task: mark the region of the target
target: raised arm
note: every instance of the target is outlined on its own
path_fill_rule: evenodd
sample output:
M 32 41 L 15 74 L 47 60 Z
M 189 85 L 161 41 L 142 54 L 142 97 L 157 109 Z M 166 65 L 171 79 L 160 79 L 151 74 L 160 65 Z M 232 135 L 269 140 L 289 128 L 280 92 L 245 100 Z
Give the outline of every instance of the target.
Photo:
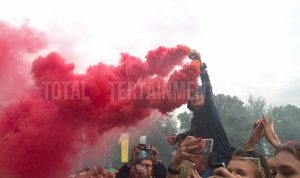
M 210 81 L 209 76 L 206 69 L 207 67 L 205 63 L 204 62 L 200 68 L 201 72 L 201 74 L 200 75 L 202 83 L 202 87 L 204 99 L 206 101 L 212 101 L 213 97 L 212 99 L 213 94 L 212 90 L 212 86 Z
M 195 159 L 195 158 L 199 158 L 201 156 L 199 154 L 195 154 L 200 150 L 203 150 L 204 148 L 202 144 L 202 139 L 189 136 L 185 138 L 182 143 L 179 147 L 179 149 L 176 153 L 176 154 L 173 158 L 168 168 L 167 178 L 178 178 L 178 176 L 180 172 L 180 164 L 183 162 L 181 161 L 187 160 L 191 161 Z
M 256 120 L 254 127 L 252 131 L 252 133 L 246 144 L 244 146 L 244 150 L 249 151 L 254 150 L 255 148 L 255 146 L 259 140 L 263 137 L 265 133 L 264 131 L 263 120 L 261 119 L 257 119 L 259 120 Z
M 265 136 L 268 142 L 276 149 L 281 147 L 282 145 L 280 139 L 278 137 L 274 128 L 274 122 L 270 120 L 268 116 L 266 115 L 264 115 L 263 118 L 263 123 L 262 121 L 265 131 Z
M 206 68 L 207 68 L 206 64 L 202 62 L 201 57 L 199 52 L 195 50 L 192 50 L 189 55 L 189 57 L 190 59 L 199 61 L 200 65 L 200 69 L 201 73 L 200 74 L 202 85 L 202 90 L 205 101 L 212 101 L 212 94 L 213 96 L 212 88 L 208 73 L 207 72 Z

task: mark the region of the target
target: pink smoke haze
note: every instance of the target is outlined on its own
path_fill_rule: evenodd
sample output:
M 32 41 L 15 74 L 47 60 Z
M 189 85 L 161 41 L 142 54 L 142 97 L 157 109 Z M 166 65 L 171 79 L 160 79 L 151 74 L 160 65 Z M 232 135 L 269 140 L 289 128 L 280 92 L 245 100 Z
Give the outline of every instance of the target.
M 32 62 L 31 73 L 35 90 L 28 91 L 22 99 L 7 106 L 1 110 L 0 127 L 0 177 L 15 178 L 65 178 L 70 172 L 71 160 L 79 156 L 81 145 L 96 145 L 102 134 L 114 128 L 128 127 L 137 123 L 147 117 L 154 111 L 165 113 L 170 112 L 187 102 L 189 88 L 196 86 L 200 71 L 198 62 L 183 63 L 191 48 L 181 45 L 172 48 L 162 47 L 149 51 L 144 62 L 139 58 L 125 53 L 121 54 L 120 64 L 114 66 L 101 63 L 89 67 L 85 74 L 74 74 L 74 64 L 68 62 L 60 54 L 53 52 L 45 56 L 39 56 Z M 28 53 L 36 53 L 46 46 L 44 35 L 26 26 L 17 28 L 0 21 L 0 80 L 3 85 L 9 82 L 5 80 L 14 80 L 13 85 L 7 85 L 13 89 L 22 90 L 24 81 L 12 74 L 18 72 L 23 63 L 17 59 Z M 179 70 L 173 70 L 177 66 L 182 66 Z M 5 75 L 12 75 L 10 79 Z
M 30 83 L 30 62 L 26 60 L 28 55 L 37 53 L 40 50 L 46 48 L 46 39 L 44 34 L 33 29 L 29 27 L 26 24 L 18 28 L 15 27 L 5 22 L 0 22 L 0 81 L 1 85 L 0 90 L 0 108 L 10 101 L 14 101 L 23 95 L 24 95 L 26 87 L 28 87 Z

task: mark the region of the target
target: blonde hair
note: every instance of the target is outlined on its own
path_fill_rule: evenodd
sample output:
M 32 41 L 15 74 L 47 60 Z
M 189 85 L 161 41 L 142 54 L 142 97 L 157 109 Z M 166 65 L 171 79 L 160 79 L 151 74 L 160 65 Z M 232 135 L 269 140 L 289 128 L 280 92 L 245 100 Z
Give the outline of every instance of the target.
M 267 160 L 269 168 L 271 168 L 273 166 L 275 158 L 274 160 L 274 157 L 272 157 L 268 159 Z
M 194 164 L 192 162 L 185 160 L 184 161 L 183 160 L 179 166 L 180 170 L 179 176 L 178 174 L 178 178 L 182 178 L 191 177 L 201 178 L 201 177 L 196 170 L 195 171 Z
M 250 163 L 255 170 L 256 177 L 259 178 L 268 178 L 270 177 L 268 164 L 264 156 L 259 153 L 255 151 L 236 150 L 235 150 L 232 158 L 233 160 L 236 159 L 245 161 Z M 256 161 L 255 161 L 252 159 L 246 159 L 249 158 L 253 158 L 258 160 Z

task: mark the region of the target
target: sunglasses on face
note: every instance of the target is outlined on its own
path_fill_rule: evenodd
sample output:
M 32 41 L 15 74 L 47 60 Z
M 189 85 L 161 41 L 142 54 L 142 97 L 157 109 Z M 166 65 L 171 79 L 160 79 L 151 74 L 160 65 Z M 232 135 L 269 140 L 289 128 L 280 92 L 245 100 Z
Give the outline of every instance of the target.
M 251 157 L 235 157 L 231 160 L 247 160 L 251 161 L 257 165 L 258 165 L 259 169 L 261 169 L 261 166 L 259 158 Z

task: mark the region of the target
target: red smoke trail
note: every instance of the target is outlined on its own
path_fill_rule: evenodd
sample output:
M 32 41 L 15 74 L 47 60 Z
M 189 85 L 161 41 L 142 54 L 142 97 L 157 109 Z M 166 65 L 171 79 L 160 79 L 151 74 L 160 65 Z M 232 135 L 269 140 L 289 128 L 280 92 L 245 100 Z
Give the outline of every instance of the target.
M 126 54 L 122 54 L 119 66 L 110 66 L 102 63 L 88 68 L 86 74 L 79 75 L 74 73 L 74 65 L 69 63 L 57 53 L 51 53 L 44 57 L 39 57 L 33 62 L 31 71 L 37 88 L 20 101 L 5 108 L 3 115 L 0 119 L 0 176 L 15 178 L 55 178 L 66 177 L 70 167 L 69 160 L 79 153 L 78 144 L 88 144 L 93 145 L 103 133 L 113 128 L 124 127 L 134 124 L 150 115 L 156 109 L 163 113 L 169 112 L 187 102 L 187 88 L 196 86 L 199 73 L 199 65 L 196 61 L 183 66 L 183 61 L 190 50 L 187 46 L 178 45 L 174 48 L 160 47 L 149 52 L 146 57 L 146 61 L 142 62 L 139 58 Z M 1 51 L 5 51 L 8 42 L 1 39 Z M 171 73 L 176 65 L 181 65 L 182 69 Z M 0 61 L 4 61 L 7 53 L 1 53 Z M 15 36 L 17 42 L 23 34 Z M 30 38 L 25 41 L 30 44 L 32 39 Z M 14 50 L 14 45 L 10 45 L 11 50 Z M 36 49 L 43 46 L 37 44 Z M 6 24 L 0 28 L 7 28 Z M 85 135 L 85 139 L 81 138 Z

